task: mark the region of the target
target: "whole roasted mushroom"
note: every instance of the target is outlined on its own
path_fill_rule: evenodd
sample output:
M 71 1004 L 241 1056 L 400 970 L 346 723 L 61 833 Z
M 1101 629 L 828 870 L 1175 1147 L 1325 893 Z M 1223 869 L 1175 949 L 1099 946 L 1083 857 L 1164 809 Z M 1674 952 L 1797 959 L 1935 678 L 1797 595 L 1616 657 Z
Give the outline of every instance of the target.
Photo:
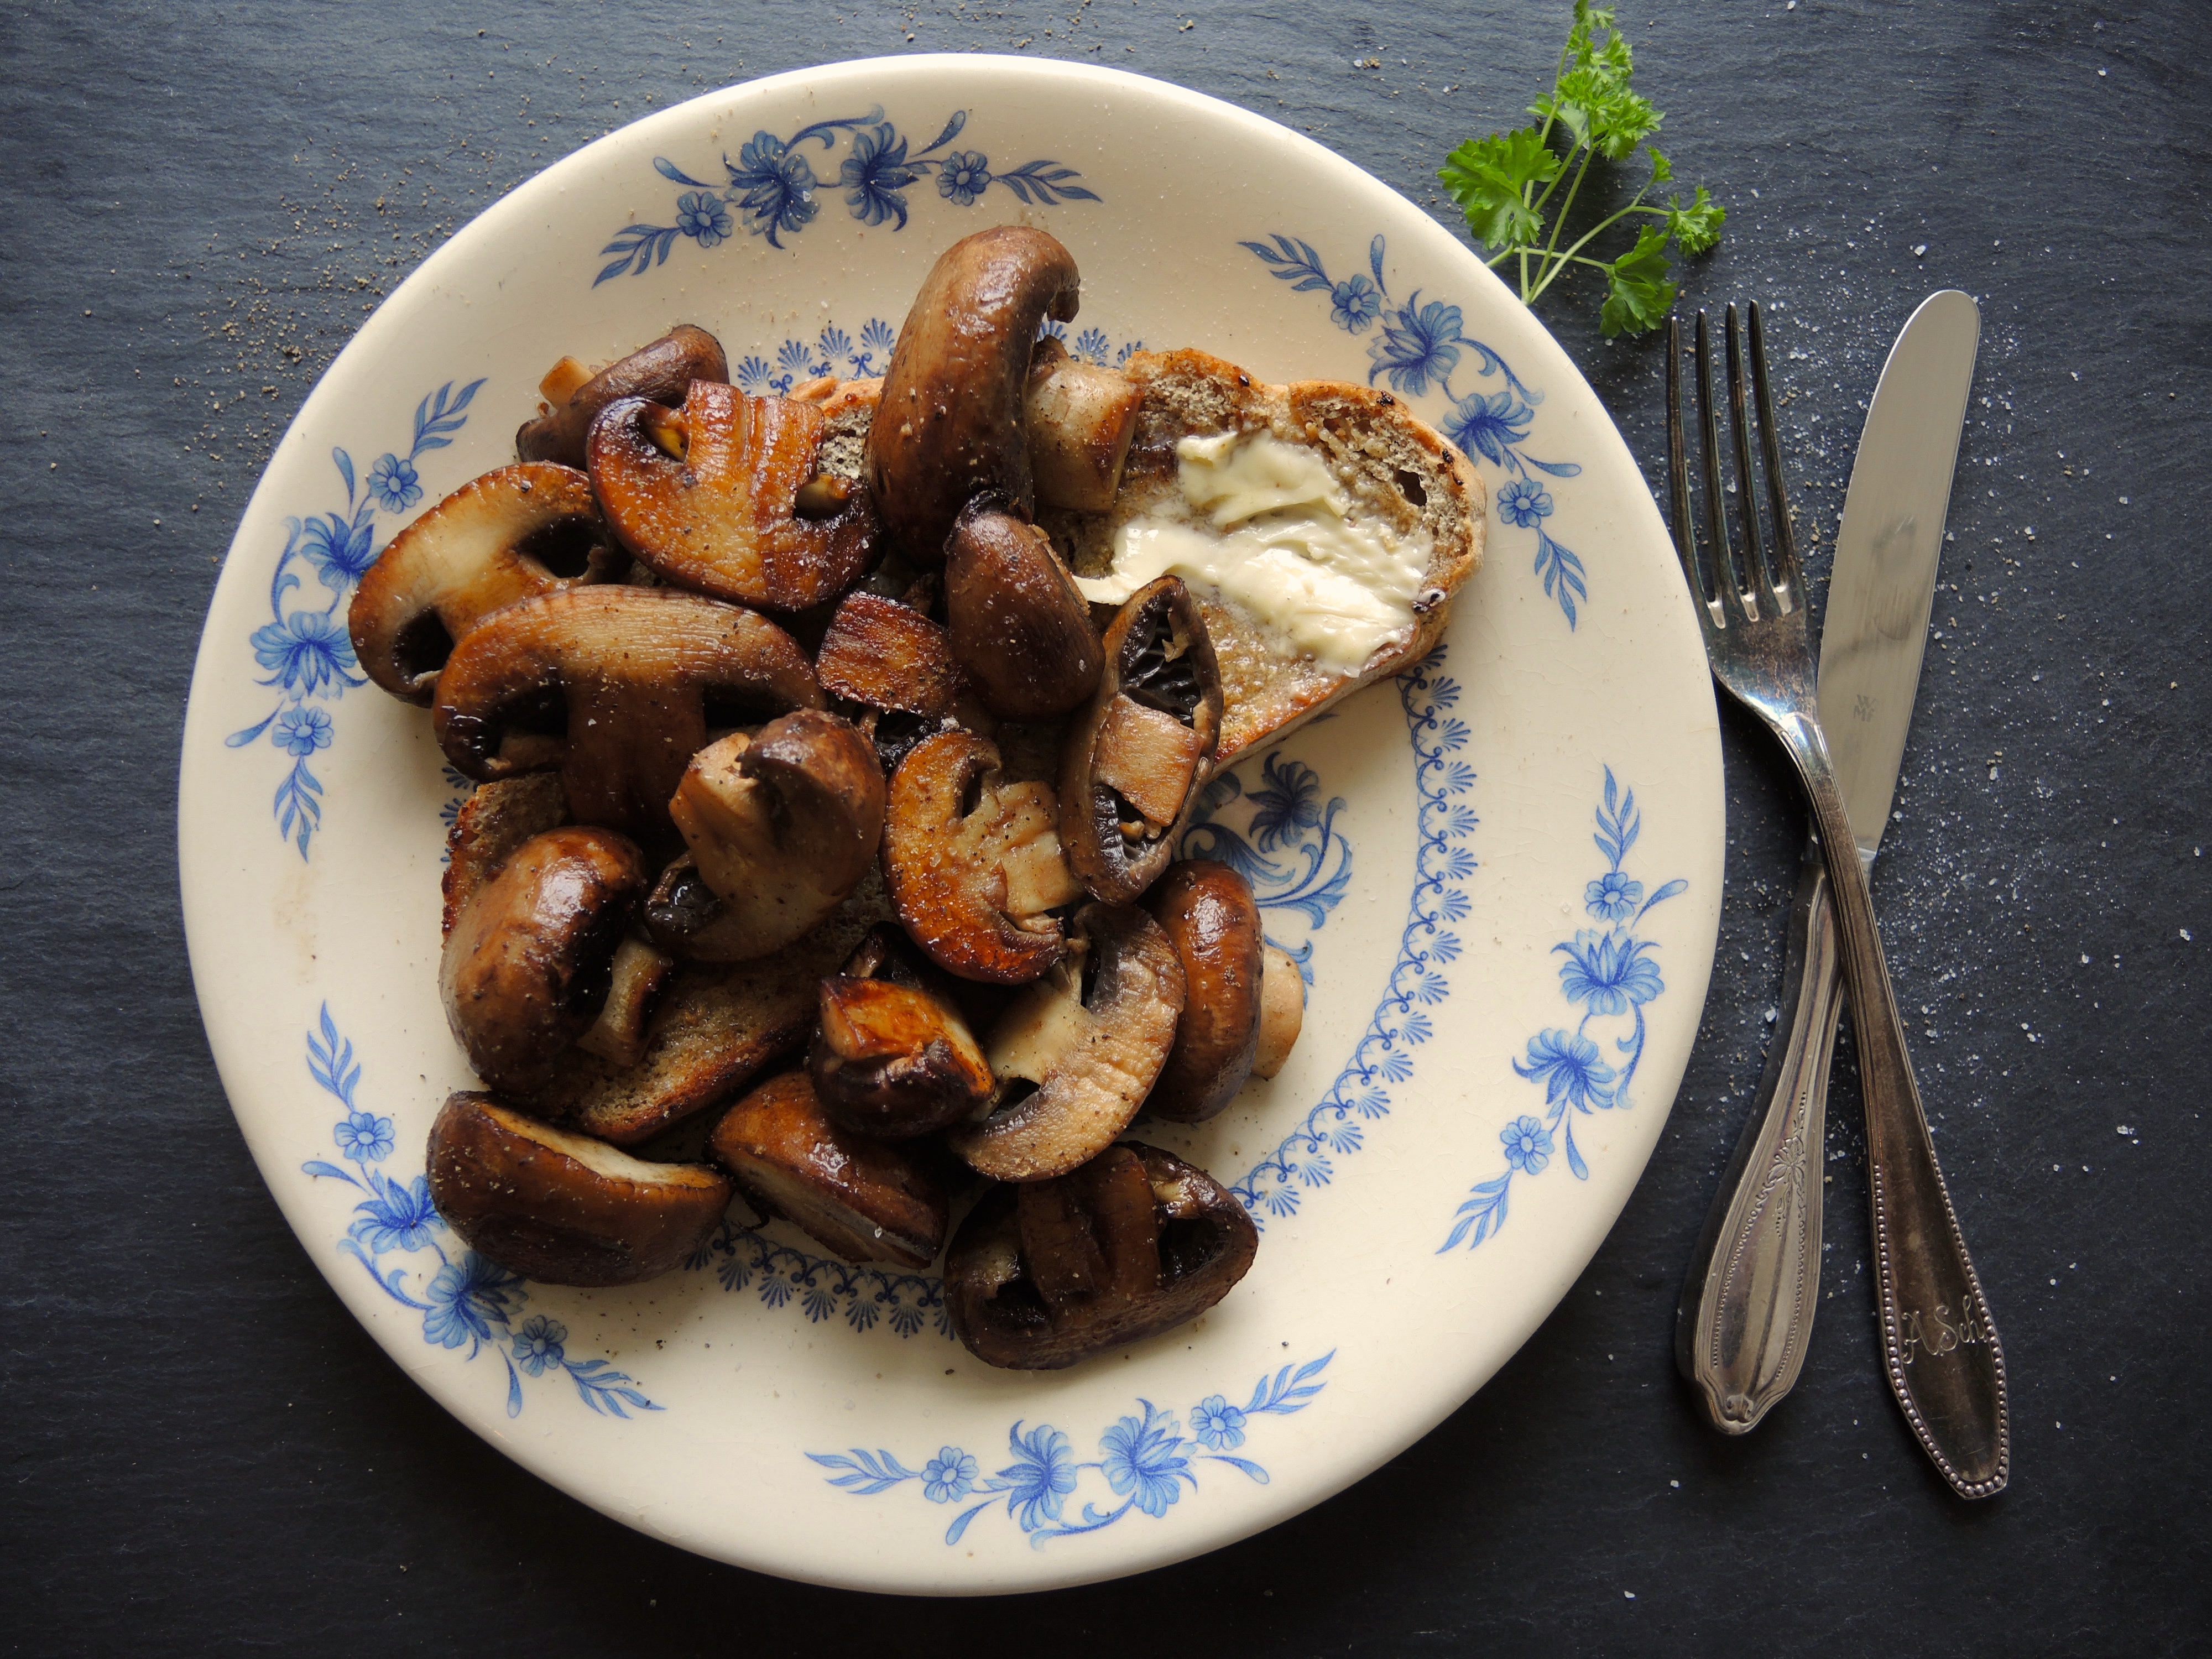
M 439 678 L 434 729 L 447 757 L 465 775 L 485 782 L 538 770 L 561 769 L 574 819 L 609 826 L 655 844 L 671 837 L 667 805 L 692 756 L 706 744 L 708 726 L 732 726 L 797 708 L 820 708 L 824 700 L 804 652 L 781 629 L 749 611 L 673 591 L 609 585 L 525 601 L 498 613 L 461 641 Z
M 431 1129 L 427 1158 L 428 1191 L 440 1215 L 470 1247 L 516 1273 L 548 1284 L 603 1287 L 638 1282 L 672 1270 L 704 1247 L 721 1220 L 733 1190 L 727 1176 L 703 1164 L 647 1163 L 596 1139 L 561 1130 L 512 1110 L 486 1094 L 459 1091 L 449 1097 Z
M 972 1212 L 953 1240 L 945 1262 L 945 1301 L 955 1333 L 969 1351 L 991 1365 L 1023 1370 L 1058 1370 L 1175 1328 L 1217 1304 L 1248 1271 L 1256 1254 L 1257 1230 L 1234 1196 L 1202 1171 L 1157 1148 L 1126 1143 L 1111 1148 L 1085 1166 L 1054 1181 L 994 1191 Z
M 441 986 L 450 1026 L 479 1075 L 496 1091 L 526 1090 L 543 1081 L 566 1048 L 593 1026 L 611 988 L 611 972 L 633 908 L 650 882 L 645 859 L 634 842 L 611 830 L 572 826 L 545 832 L 524 843 L 465 904 L 442 948 Z
M 1094 903 L 1076 913 L 1062 962 L 1007 1006 L 989 1035 L 985 1048 L 1000 1091 L 997 1108 L 986 1118 L 955 1125 L 947 1133 L 947 1145 L 978 1172 L 1002 1182 L 1041 1182 L 1074 1170 L 1109 1146 L 1138 1113 L 1166 1060 L 1185 1002 L 1184 973 L 1166 934 L 1141 909 Z
M 1060 716 L 1084 702 L 1099 684 L 1103 652 L 1085 602 L 1044 532 L 1006 512 L 992 498 L 981 498 L 960 513 L 946 546 L 945 578 L 951 653 L 991 713 L 1005 720 L 1037 721 Z
M 1044 973 L 1061 954 L 1061 926 L 1049 912 L 1082 895 L 1061 856 L 1054 793 L 1046 783 L 1007 783 L 1000 776 L 1000 752 L 988 739 L 957 728 L 936 732 L 913 748 L 890 781 L 882 863 L 898 917 L 920 948 L 945 970 L 964 978 L 1002 984 L 1021 984 Z
M 637 558 L 674 583 L 728 600 L 783 612 L 801 611 L 834 599 L 860 577 L 873 556 L 877 520 L 866 491 L 856 483 L 818 470 L 826 417 L 816 402 L 748 396 L 725 384 L 696 381 L 678 410 L 639 398 L 611 403 L 592 422 L 586 446 L 591 480 L 613 531 Z
M 1079 276 L 1072 254 L 1048 233 L 1021 226 L 1001 226 L 964 238 L 940 255 L 922 283 L 895 345 L 866 447 L 866 481 L 885 525 L 911 561 L 928 565 L 941 558 L 956 516 L 979 495 L 991 493 L 1023 520 L 1034 512 L 1030 459 L 1022 426 L 1032 352 L 1044 319 L 1071 320 L 1078 310 Z
M 848 720 L 817 709 L 799 709 L 769 723 L 752 736 L 735 732 L 694 755 L 670 803 L 671 816 L 687 843 L 698 875 L 716 898 L 701 926 L 687 928 L 675 944 L 687 957 L 739 962 L 769 954 L 812 929 L 856 888 L 875 863 L 884 817 L 885 784 L 872 746 Z M 667 912 L 657 904 L 651 913 L 656 919 Z
M 1148 1113 L 1168 1121 L 1194 1123 L 1214 1115 L 1233 1098 L 1254 1069 L 1261 1024 L 1265 945 L 1260 914 L 1249 884 L 1234 867 L 1210 860 L 1186 860 L 1172 864 L 1146 896 L 1145 905 L 1173 944 L 1185 975 L 1186 999 L 1172 1050 L 1146 1104 Z
M 1143 401 L 1143 392 L 1125 374 L 1072 356 L 1056 337 L 1048 335 L 1035 348 L 1025 396 L 1024 428 L 1037 505 L 1102 514 L 1113 507 Z
M 1114 903 L 1134 901 L 1168 865 L 1210 769 L 1221 727 L 1224 698 L 1212 647 L 1198 606 L 1180 578 L 1164 575 L 1129 598 L 1106 631 L 1106 667 L 1088 709 L 1070 725 L 1061 752 L 1060 829 L 1071 866 L 1094 896 Z
M 552 464 L 503 467 L 465 483 L 399 532 L 363 575 L 349 610 L 349 629 L 356 658 L 372 681 L 404 701 L 427 705 L 453 645 L 489 614 L 520 600 L 612 579 L 626 562 L 600 518 L 587 478 L 581 471 Z
M 585 466 L 586 434 L 595 417 L 611 403 L 635 397 L 668 406 L 682 403 L 693 381 L 727 382 L 726 356 L 714 335 L 687 323 L 595 374 L 585 375 L 571 359 L 564 359 L 540 388 L 551 409 L 520 427 L 516 435 L 516 452 L 524 461 L 552 461 L 580 470 Z
M 844 972 L 820 983 L 820 1027 L 808 1055 L 808 1071 L 823 1111 L 842 1127 L 880 1139 L 902 1139 L 927 1133 L 970 1115 L 988 1103 L 996 1085 L 991 1069 L 944 975 L 933 965 L 909 957 L 903 934 L 894 927 L 878 927 L 845 965 Z
M 848 1261 L 887 1261 L 913 1270 L 928 1266 L 943 1245 L 948 1218 L 947 1198 L 924 1164 L 908 1150 L 842 1130 L 823 1113 L 805 1072 L 785 1073 L 755 1089 L 722 1117 L 710 1137 L 711 1152 L 757 1206 L 787 1220 Z

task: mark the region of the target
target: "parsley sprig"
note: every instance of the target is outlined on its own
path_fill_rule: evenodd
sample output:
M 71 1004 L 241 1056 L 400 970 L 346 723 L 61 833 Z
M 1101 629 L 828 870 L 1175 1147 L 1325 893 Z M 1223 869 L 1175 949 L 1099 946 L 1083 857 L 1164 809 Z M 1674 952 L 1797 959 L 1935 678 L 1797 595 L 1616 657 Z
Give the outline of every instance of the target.
M 1604 271 L 1609 286 L 1600 319 L 1606 335 L 1644 333 L 1662 321 L 1677 295 L 1667 251 L 1670 240 L 1687 256 L 1704 252 L 1717 242 L 1726 213 L 1699 183 L 1687 205 L 1671 194 L 1663 207 L 1645 198 L 1673 178 L 1669 161 L 1649 141 L 1663 115 L 1632 89 L 1632 49 L 1615 27 L 1613 9 L 1577 0 L 1553 87 L 1528 108 L 1539 124 L 1464 142 L 1450 153 L 1437 176 L 1465 213 L 1470 233 L 1495 253 L 1486 262 L 1493 268 L 1516 261 L 1520 298 L 1531 305 L 1572 264 Z M 1642 145 L 1650 157 L 1651 176 L 1632 200 L 1562 247 L 1560 244 L 1577 196 L 1595 161 L 1623 161 Z M 1632 246 L 1609 261 L 1585 252 L 1600 235 L 1633 216 L 1642 217 Z M 1565 137 L 1565 154 L 1553 146 L 1555 136 Z

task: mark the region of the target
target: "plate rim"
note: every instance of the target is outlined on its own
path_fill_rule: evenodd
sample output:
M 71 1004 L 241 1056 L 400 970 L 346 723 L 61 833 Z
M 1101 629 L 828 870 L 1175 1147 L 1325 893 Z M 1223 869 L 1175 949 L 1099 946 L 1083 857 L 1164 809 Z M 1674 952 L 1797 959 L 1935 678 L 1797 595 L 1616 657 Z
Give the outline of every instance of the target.
M 1104 66 L 996 54 L 932 53 L 848 60 L 796 69 L 710 90 L 625 125 L 556 160 L 485 209 L 425 258 L 378 307 L 324 372 L 280 439 L 243 509 L 230 548 L 237 554 L 283 459 L 310 423 L 319 419 L 337 362 L 400 325 L 402 295 L 432 291 L 450 270 L 467 268 L 483 257 L 474 249 L 507 217 L 533 213 L 565 189 L 565 181 L 610 155 L 641 148 L 661 131 L 687 128 L 708 106 L 727 106 L 746 97 L 765 100 L 808 88 L 826 76 L 858 74 L 902 80 L 908 91 L 951 69 L 972 72 L 980 65 L 1046 81 L 1064 79 L 1164 100 L 1213 119 L 1228 118 L 1278 143 L 1290 140 L 1298 152 L 1294 167 L 1324 164 L 1361 190 L 1382 191 L 1461 263 L 1510 297 L 1510 290 L 1448 231 L 1388 185 L 1319 142 L 1260 114 L 1174 82 Z M 200 695 L 203 676 L 226 672 L 216 653 L 228 653 L 235 642 L 227 632 L 218 636 L 216 623 L 223 587 L 234 580 L 227 556 L 196 654 L 179 758 L 179 883 L 197 998 L 234 1117 L 289 1226 L 347 1310 L 441 1407 L 543 1479 L 599 1510 L 683 1547 L 729 1560 L 736 1558 L 635 1514 L 620 1512 L 579 1478 L 564 1478 L 551 1451 L 542 1456 L 495 1431 L 498 1425 L 461 1407 L 434 1384 L 423 1366 L 406 1364 L 393 1342 L 356 1307 L 352 1290 L 294 1212 L 291 1165 L 265 1158 L 236 1103 L 249 1063 L 219 1031 L 210 1000 L 210 924 L 202 918 L 193 871 L 207 854 L 192 839 L 195 760 L 207 757 L 211 712 Z M 1609 1234 L 1638 1182 L 1679 1088 L 1679 1076 L 1662 1102 L 1646 1107 L 1655 1126 L 1617 1204 L 1608 1207 L 1601 1223 L 1588 1228 L 1587 1249 L 1571 1250 L 1558 1293 L 1543 1301 L 1486 1364 L 1434 1411 L 1408 1413 L 1395 1434 L 1362 1442 L 1359 1455 L 1341 1461 L 1330 1478 L 1309 1482 L 1292 1502 L 1277 1504 L 1248 1523 L 1186 1525 L 1170 1534 L 1161 1529 L 1156 1547 L 1116 1553 L 1116 1558 L 1061 1556 L 1062 1569 L 1018 1584 L 870 1583 L 865 1576 L 832 1571 L 813 1576 L 750 1559 L 738 1564 L 830 1585 L 893 1593 L 1000 1593 L 1096 1582 L 1188 1559 L 1279 1523 L 1353 1484 L 1422 1437 L 1475 1393 L 1528 1340 Z M 1710 981 L 1713 953 L 1709 949 L 1692 955 L 1679 970 L 1694 974 L 1695 986 L 1681 985 L 1669 1015 L 1687 1025 L 1692 1046 Z M 1706 744 L 1712 784 L 1711 836 L 1717 844 L 1725 840 L 1725 801 L 1716 709 Z M 1626 441 L 1577 368 L 1561 349 L 1557 355 L 1605 422 L 1595 441 Z M 1698 899 L 1717 944 L 1720 898 L 1717 878 Z M 1681 623 L 1696 639 L 1685 595 Z M 1643 506 L 1655 525 L 1658 511 L 1647 495 Z M 1528 325 L 1549 338 L 1540 320 L 1528 315 Z

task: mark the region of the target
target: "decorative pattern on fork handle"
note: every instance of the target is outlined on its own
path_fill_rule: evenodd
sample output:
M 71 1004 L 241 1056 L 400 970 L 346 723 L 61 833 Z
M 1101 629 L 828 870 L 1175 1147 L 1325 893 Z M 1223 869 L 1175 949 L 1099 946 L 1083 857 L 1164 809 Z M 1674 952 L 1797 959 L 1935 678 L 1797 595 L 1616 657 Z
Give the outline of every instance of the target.
M 1751 464 L 1743 355 L 1735 306 L 1726 311 L 1726 345 L 1733 457 L 1739 489 L 1741 568 L 1724 507 L 1717 423 L 1711 394 L 1711 349 L 1704 313 L 1697 318 L 1697 376 L 1711 581 L 1701 578 L 1690 508 L 1687 461 L 1680 422 L 1679 322 L 1670 321 L 1668 363 L 1670 487 L 1674 535 L 1716 678 L 1782 741 L 1810 803 L 1826 862 L 1860 1059 L 1882 1340 L 1888 1379 L 1917 1437 L 1954 1491 L 1971 1499 L 2002 1492 L 2011 1473 L 2006 1370 L 1996 1334 L 1936 1158 L 1872 909 L 1871 897 L 1816 709 L 1814 661 L 1775 433 L 1760 313 L 1750 307 L 1751 376 L 1773 538 L 1771 559 L 1761 531 Z

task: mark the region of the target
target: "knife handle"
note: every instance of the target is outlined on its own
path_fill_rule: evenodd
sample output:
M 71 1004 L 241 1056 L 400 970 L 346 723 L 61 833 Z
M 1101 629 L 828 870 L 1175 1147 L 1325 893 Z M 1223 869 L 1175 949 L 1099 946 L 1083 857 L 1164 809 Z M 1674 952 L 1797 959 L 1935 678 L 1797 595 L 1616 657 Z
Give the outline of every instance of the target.
M 1991 1496 L 2005 1488 L 2010 1471 L 2006 1368 L 1998 1338 L 1937 1163 L 1875 919 L 1867 870 L 1861 861 L 1818 720 L 1794 714 L 1779 728 L 1810 799 L 1827 869 L 1861 1074 L 1881 1334 L 1888 1378 L 1911 1429 L 1954 1490 L 1968 1499 Z
M 1820 1172 L 1831 1060 L 1843 1003 L 1841 969 L 1824 860 L 1817 846 L 1808 846 L 1792 911 L 1784 978 L 1786 1001 L 1748 1119 L 1714 1201 L 1677 1307 L 1676 1359 L 1713 1428 L 1734 1436 L 1747 1432 L 1796 1386 L 1815 1316 L 1820 1264 L 1824 1188 Z

